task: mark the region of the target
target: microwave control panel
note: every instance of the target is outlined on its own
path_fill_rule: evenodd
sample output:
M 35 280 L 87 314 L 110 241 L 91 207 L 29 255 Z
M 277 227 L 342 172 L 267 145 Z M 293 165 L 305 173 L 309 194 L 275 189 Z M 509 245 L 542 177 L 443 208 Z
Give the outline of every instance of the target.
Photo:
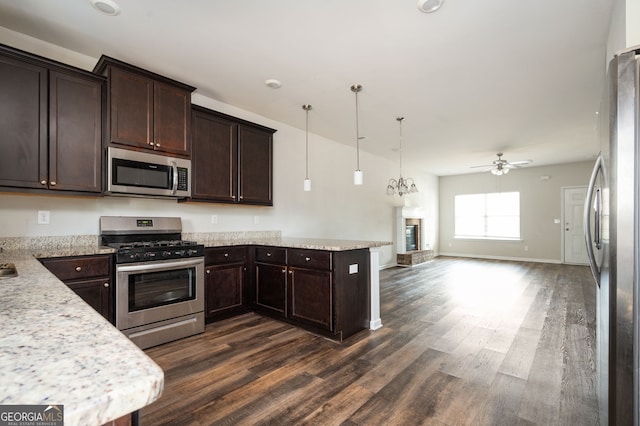
M 179 167 L 177 168 L 178 174 L 178 179 L 177 190 L 180 191 L 188 191 L 188 180 L 189 178 L 188 173 L 188 169 L 186 168 Z

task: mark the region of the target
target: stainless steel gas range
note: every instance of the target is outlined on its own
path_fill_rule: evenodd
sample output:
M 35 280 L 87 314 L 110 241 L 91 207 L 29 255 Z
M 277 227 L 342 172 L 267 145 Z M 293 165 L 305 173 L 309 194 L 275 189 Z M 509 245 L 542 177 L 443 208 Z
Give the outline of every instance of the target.
M 102 244 L 116 249 L 115 311 L 116 327 L 143 349 L 199 333 L 204 332 L 204 246 L 181 239 L 182 225 L 179 217 L 142 217 L 104 216 L 99 219 Z

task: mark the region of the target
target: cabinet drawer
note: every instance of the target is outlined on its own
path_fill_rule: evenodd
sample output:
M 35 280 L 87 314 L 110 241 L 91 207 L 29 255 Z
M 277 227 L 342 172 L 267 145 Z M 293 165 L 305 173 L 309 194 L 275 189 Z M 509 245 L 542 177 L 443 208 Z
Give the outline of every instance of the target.
M 95 277 L 108 277 L 110 274 L 110 256 L 105 255 L 99 256 L 78 257 L 70 258 L 53 258 L 41 259 L 42 264 L 58 278 L 63 281 Z
M 246 257 L 246 252 L 244 246 L 238 246 L 236 247 L 206 248 L 205 252 L 205 265 L 218 264 L 230 263 L 237 262 L 244 262 Z
M 256 256 L 255 260 L 258 262 L 271 263 L 282 265 L 286 264 L 287 257 L 285 248 L 271 247 L 256 247 Z
M 331 252 L 327 251 L 319 250 L 295 249 L 289 249 L 289 254 L 288 265 L 305 268 L 328 270 L 332 270 L 331 257 Z

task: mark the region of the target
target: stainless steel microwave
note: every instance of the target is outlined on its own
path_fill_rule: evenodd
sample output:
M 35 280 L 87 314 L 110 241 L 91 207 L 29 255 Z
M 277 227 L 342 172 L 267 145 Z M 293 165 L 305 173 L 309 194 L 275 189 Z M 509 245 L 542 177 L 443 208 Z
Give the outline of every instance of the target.
M 186 159 L 156 154 L 109 147 L 107 153 L 107 193 L 117 195 L 176 197 L 174 198 L 189 197 L 191 193 L 190 175 L 191 171 L 191 161 Z

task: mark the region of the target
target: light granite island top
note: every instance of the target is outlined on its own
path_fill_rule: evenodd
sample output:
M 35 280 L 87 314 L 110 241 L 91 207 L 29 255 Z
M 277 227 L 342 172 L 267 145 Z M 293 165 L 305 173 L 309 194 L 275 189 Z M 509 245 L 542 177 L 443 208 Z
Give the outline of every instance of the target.
M 101 425 L 144 407 L 157 399 L 163 391 L 165 373 L 146 354 L 38 262 L 33 251 L 8 250 L 0 254 L 0 263 L 14 263 L 18 273 L 18 277 L 0 279 L 0 405 L 30 404 L 39 405 L 64 405 L 64 425 Z M 97 247 L 77 247 L 72 250 L 36 254 L 54 256 L 105 253 L 106 249 Z

